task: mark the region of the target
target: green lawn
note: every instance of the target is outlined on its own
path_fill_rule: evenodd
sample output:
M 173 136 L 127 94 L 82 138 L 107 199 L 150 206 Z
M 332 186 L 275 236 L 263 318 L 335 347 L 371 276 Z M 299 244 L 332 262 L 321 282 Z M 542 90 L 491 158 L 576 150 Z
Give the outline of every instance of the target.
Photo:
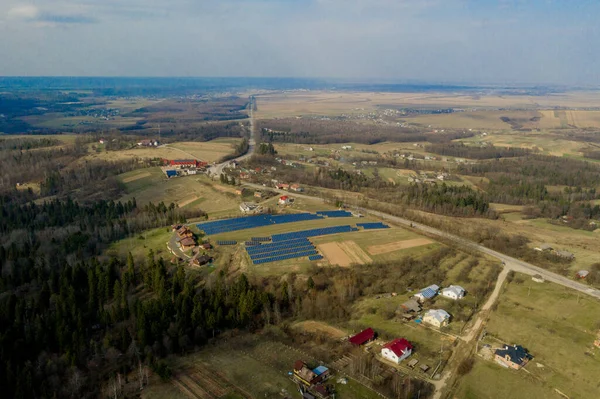
M 551 283 L 536 283 L 526 276 L 516 275 L 523 278 L 524 282 L 520 284 L 513 281 L 501 295 L 498 308 L 492 314 L 486 329 L 490 334 L 509 344 L 516 343 L 528 348 L 534 359 L 526 368 L 540 390 L 548 388 L 557 388 L 572 398 L 597 398 L 600 387 L 598 376 L 600 372 L 600 352 L 591 345 L 600 326 L 600 301 Z M 532 384 L 530 375 L 523 371 L 514 378 L 520 378 L 524 385 Z M 496 373 L 500 380 L 507 378 L 505 374 L 514 372 L 497 367 Z M 545 367 L 537 367 L 538 363 Z
M 470 373 L 462 379 L 456 391 L 452 396 L 453 398 L 470 399 L 509 399 L 560 398 L 550 387 L 544 386 L 538 383 L 532 378 L 521 372 L 504 369 L 490 362 L 481 360 L 477 360 L 474 367 Z
M 131 252 L 134 257 L 143 260 L 151 248 L 157 256 L 161 256 L 165 259 L 170 259 L 171 255 L 168 251 L 166 245 L 173 233 L 169 227 L 161 227 L 161 228 L 153 229 L 139 234 L 134 237 L 127 238 L 116 242 L 110 245 L 106 252 L 109 255 L 113 255 L 121 257 L 127 256 L 128 252 Z

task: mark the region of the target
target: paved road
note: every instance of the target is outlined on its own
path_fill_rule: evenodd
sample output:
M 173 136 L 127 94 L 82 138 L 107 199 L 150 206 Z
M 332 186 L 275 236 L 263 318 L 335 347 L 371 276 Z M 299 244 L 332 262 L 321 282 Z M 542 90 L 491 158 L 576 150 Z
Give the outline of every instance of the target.
M 208 168 L 208 175 L 214 178 L 218 178 L 222 174 L 224 167 L 234 160 L 240 162 L 251 157 L 254 152 L 256 144 L 255 137 L 255 127 L 253 115 L 253 102 L 250 102 L 249 107 L 249 121 L 250 129 L 249 148 L 246 154 L 231 160 L 218 164 L 213 165 Z
M 414 222 L 410 220 L 370 209 L 358 208 L 358 210 L 364 214 L 369 214 L 394 223 L 410 227 L 424 232 L 430 235 L 444 238 L 462 246 L 491 256 L 496 258 L 503 262 L 507 272 L 513 270 L 516 272 L 532 275 L 538 274 L 543 276 L 546 280 L 586 294 L 594 297 L 600 299 L 600 290 L 592 288 L 589 286 L 531 264 L 490 249 L 484 246 L 460 237 L 429 226 Z M 294 194 L 295 197 L 317 200 L 325 202 L 325 200 L 319 197 L 310 196 L 305 194 Z M 244 184 L 257 188 L 262 188 L 262 186 L 253 184 Z M 287 193 L 286 191 L 278 190 L 273 190 L 282 193 Z

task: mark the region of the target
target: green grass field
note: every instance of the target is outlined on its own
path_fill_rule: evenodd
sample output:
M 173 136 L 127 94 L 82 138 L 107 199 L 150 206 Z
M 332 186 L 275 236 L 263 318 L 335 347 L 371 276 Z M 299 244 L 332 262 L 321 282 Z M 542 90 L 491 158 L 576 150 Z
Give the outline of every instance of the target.
M 157 203 L 161 201 L 168 205 L 172 202 L 184 207 L 195 209 L 199 208 L 208 213 L 210 218 L 240 215 L 239 206 L 240 201 L 234 194 L 229 192 L 230 188 L 224 188 L 228 191 L 219 190 L 208 177 L 202 175 L 179 177 L 167 180 L 160 168 L 156 167 L 125 173 L 118 177 L 125 185 L 126 193 L 120 200 L 125 201 L 135 197 L 139 206 L 150 202 Z
M 516 397 L 546 397 L 548 390 L 557 388 L 571 398 L 597 398 L 600 387 L 597 376 L 600 371 L 600 353 L 592 344 L 599 328 L 600 302 L 589 297 L 551 283 L 536 284 L 528 276 L 516 275 L 524 279 L 523 283 L 511 282 L 501 295 L 498 308 L 493 312 L 486 328 L 489 333 L 503 342 L 520 344 L 529 349 L 534 358 L 526 367 L 527 372 L 516 372 L 498 367 L 492 364 L 476 368 L 476 373 L 482 373 L 481 377 L 467 375 L 461 386 L 461 392 L 480 392 L 484 390 L 501 393 L 494 396 L 469 396 L 475 397 L 514 398 L 514 390 L 505 389 L 504 381 L 512 386 L 524 386 L 523 390 L 532 391 L 531 396 L 520 395 Z M 534 395 L 532 387 L 536 387 Z
M 130 237 L 116 242 L 110 245 L 106 252 L 107 255 L 113 255 L 121 258 L 126 257 L 129 252 L 137 259 L 144 259 L 151 248 L 158 257 L 161 256 L 166 259 L 170 259 L 171 255 L 168 251 L 166 245 L 173 233 L 170 228 L 166 227 L 161 228 L 153 229 L 139 234 L 134 237 Z

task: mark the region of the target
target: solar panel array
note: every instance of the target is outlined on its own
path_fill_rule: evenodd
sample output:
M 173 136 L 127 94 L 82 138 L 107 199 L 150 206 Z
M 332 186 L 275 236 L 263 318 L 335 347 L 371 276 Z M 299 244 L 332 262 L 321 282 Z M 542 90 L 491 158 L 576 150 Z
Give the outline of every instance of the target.
M 269 241 L 272 239 L 269 237 L 253 237 L 252 236 L 251 241 L 258 242 L 264 242 Z
M 272 235 L 272 240 L 275 244 L 275 242 L 290 240 L 294 239 L 303 238 L 333 234 L 349 232 L 353 231 L 351 226 L 347 225 L 342 226 L 337 226 L 322 228 L 313 229 L 294 232 L 284 233 Z
M 204 231 L 207 235 L 211 235 L 247 229 L 266 226 L 274 224 L 279 224 L 312 220 L 321 219 L 324 217 L 318 214 L 304 213 L 297 213 L 299 214 L 275 215 L 267 214 L 227 219 L 200 223 L 196 225 L 199 229 Z
M 323 259 L 323 256 L 321 255 L 313 255 L 308 257 L 310 261 L 314 261 Z
M 357 223 L 357 226 L 362 227 L 366 230 L 369 229 L 376 229 L 389 228 L 389 226 L 383 223 L 379 222 L 374 222 L 376 223 Z
M 352 215 L 350 212 L 342 210 L 337 210 L 333 211 L 321 211 L 315 212 L 319 215 L 321 215 L 326 216 L 331 218 L 336 217 L 351 217 Z
M 217 241 L 216 243 L 219 245 L 236 245 L 237 243 L 237 241 L 229 240 L 227 241 Z
M 252 246 L 245 248 L 254 264 L 259 264 L 307 256 L 318 254 L 313 245 L 307 238 L 300 238 L 276 243 L 264 244 L 256 246 Z
M 259 245 L 262 243 L 255 241 L 246 241 L 245 244 L 245 246 L 254 246 Z

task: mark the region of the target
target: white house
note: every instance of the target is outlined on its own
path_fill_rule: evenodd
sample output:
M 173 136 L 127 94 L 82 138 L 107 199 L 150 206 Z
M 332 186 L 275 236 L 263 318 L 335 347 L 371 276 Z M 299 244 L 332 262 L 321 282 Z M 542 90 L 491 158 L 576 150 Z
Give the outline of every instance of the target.
M 341 147 L 343 150 L 348 150 L 352 149 L 352 146 L 348 145 L 345 145 Z
M 441 290 L 441 295 L 448 298 L 455 300 L 462 299 L 465 295 L 466 290 L 462 287 L 457 285 L 449 285 L 451 286 L 445 288 Z
M 397 338 L 383 346 L 381 353 L 382 357 L 395 363 L 398 364 L 403 360 L 410 356 L 413 348 L 409 341 L 403 338 Z
M 419 291 L 420 292 L 414 295 L 414 296 L 419 302 L 423 302 L 427 299 L 430 299 L 436 296 L 438 292 L 440 287 L 434 284 Z
M 423 322 L 434 326 L 439 328 L 448 325 L 450 319 L 450 315 L 444 310 L 440 309 L 429 309 L 425 314 L 423 318 Z

